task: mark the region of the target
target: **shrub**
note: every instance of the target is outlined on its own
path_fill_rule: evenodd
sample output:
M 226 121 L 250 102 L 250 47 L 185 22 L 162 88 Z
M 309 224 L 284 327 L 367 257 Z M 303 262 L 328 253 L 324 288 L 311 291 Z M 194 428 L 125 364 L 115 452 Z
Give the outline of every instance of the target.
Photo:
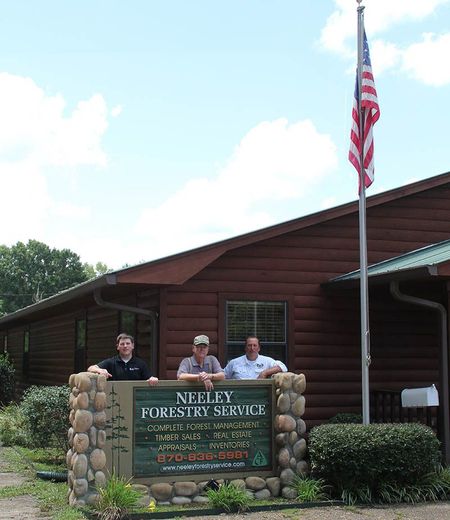
M 5 405 L 10 403 L 14 399 L 15 393 L 15 370 L 13 365 L 7 353 L 0 353 L 0 405 Z
M 94 506 L 97 516 L 102 520 L 119 520 L 126 517 L 131 510 L 135 508 L 142 494 L 132 488 L 130 481 L 121 476 L 112 474 L 105 485 L 98 488 L 99 498 Z
M 26 433 L 26 422 L 20 407 L 16 403 L 12 403 L 0 410 L 0 441 L 5 446 L 26 446 L 28 443 Z
M 227 512 L 236 511 L 242 512 L 248 509 L 250 498 L 245 490 L 237 487 L 229 483 L 224 483 L 217 490 L 213 489 L 207 489 L 207 496 L 213 507 L 221 509 Z
M 312 468 L 312 476 L 325 479 L 347 502 L 357 501 L 371 502 L 380 498 L 380 484 L 399 488 L 418 485 L 427 474 L 435 473 L 439 469 L 440 459 L 439 441 L 431 429 L 421 424 L 371 424 L 367 425 L 347 424 L 326 424 L 312 429 L 309 438 L 309 452 Z
M 328 420 L 329 425 L 330 424 L 362 424 L 363 420 L 361 414 L 353 413 L 339 413 L 334 416 Z
M 21 409 L 26 421 L 27 435 L 33 447 L 58 447 L 65 450 L 67 446 L 67 431 L 69 427 L 68 419 L 69 411 L 69 390 L 68 386 L 33 386 L 25 391 L 21 405 Z

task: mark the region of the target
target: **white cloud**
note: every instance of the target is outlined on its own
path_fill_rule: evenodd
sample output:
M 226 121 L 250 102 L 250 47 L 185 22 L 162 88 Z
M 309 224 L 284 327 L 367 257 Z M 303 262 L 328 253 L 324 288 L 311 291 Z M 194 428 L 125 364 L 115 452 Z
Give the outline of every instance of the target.
M 85 234 L 77 233 L 73 227 L 67 229 L 67 231 L 53 238 L 52 246 L 60 249 L 68 247 L 79 255 L 83 263 L 87 262 L 93 265 L 100 261 L 107 264 L 108 268 L 113 269 L 117 269 L 126 264 L 138 263 L 141 259 L 142 255 L 138 256 L 138 249 L 142 249 L 142 246 L 136 245 L 136 252 L 134 247 L 126 247 L 124 238 L 113 234 L 111 236 L 101 235 L 103 236 L 87 233 Z
M 30 79 L 5 73 L 0 73 L 0 183 L 3 197 L 0 206 L 0 221 L 7 224 L 0 227 L 0 243 L 10 243 L 31 238 L 38 238 L 44 235 L 46 220 L 51 213 L 61 215 L 61 211 L 67 216 L 79 218 L 83 210 L 75 210 L 74 205 L 70 210 L 68 203 L 56 202 L 51 199 L 47 183 L 47 170 L 56 166 L 61 172 L 68 168 L 72 173 L 74 168 L 82 165 L 103 166 L 107 163 L 107 157 L 101 146 L 101 139 L 107 127 L 107 113 L 106 104 L 102 96 L 97 94 L 86 100 L 80 101 L 71 114 L 65 114 L 65 101 L 61 95 L 48 95 Z
M 91 209 L 87 207 L 78 205 L 68 202 L 56 202 L 51 209 L 52 214 L 59 217 L 74 219 L 79 220 L 84 220 L 88 219 L 91 215 Z
M 111 115 L 112 117 L 116 117 L 120 115 L 123 109 L 121 105 L 117 105 L 111 109 Z
M 284 118 L 269 122 L 262 122 L 246 134 L 223 169 L 212 179 L 197 178 L 189 181 L 177 192 L 156 208 L 147 208 L 142 213 L 136 227 L 136 233 L 147 240 L 146 254 L 155 257 L 179 251 L 272 224 L 273 220 L 264 206 L 270 204 L 281 204 L 286 201 L 298 198 L 307 193 L 310 187 L 320 182 L 335 169 L 337 164 L 336 147 L 328 135 L 320 134 L 311 121 L 307 120 L 291 124 Z
M 448 58 L 450 54 L 450 33 L 439 36 L 429 33 L 423 35 L 423 41 L 412 45 L 403 53 L 403 69 L 416 79 L 428 85 L 438 86 L 442 86 L 450 83 L 450 62 Z
M 395 68 L 407 72 L 413 78 L 426 84 L 440 86 L 450 82 L 450 65 L 448 60 L 450 33 L 439 36 L 430 34 L 424 35 L 423 41 L 414 43 L 401 47 L 394 43 L 374 38 L 377 34 L 387 31 L 391 26 L 413 20 L 420 20 L 434 13 L 439 6 L 450 2 L 450 0 L 376 0 L 367 4 L 365 22 L 370 42 L 370 46 L 373 69 L 376 77 L 386 70 Z M 321 33 L 320 43 L 326 49 L 341 55 L 356 64 L 356 5 L 346 0 L 335 0 L 336 9 L 328 19 Z
M 401 62 L 403 54 L 401 50 L 394 44 L 377 39 L 372 41 L 370 44 L 370 50 L 372 66 L 377 77 L 384 71 L 399 65 Z
M 337 205 L 338 203 L 337 199 L 335 196 L 331 196 L 323 199 L 320 203 L 320 208 L 323 210 L 329 209 Z
M 8 163 L 1 161 L 0 166 L 1 191 L 2 195 L 0 207 L 0 220 L 2 224 L 0 228 L 0 244 L 10 244 L 19 241 L 26 241 L 30 238 L 34 238 L 41 232 L 44 218 L 51 204 L 47 188 L 46 178 L 40 174 L 38 169 L 33 162 L 25 160 Z
M 371 37 L 388 29 L 393 25 L 402 22 L 414 20 L 420 20 L 432 14 L 439 6 L 450 2 L 450 0 L 369 0 L 365 2 L 365 26 Z M 324 48 L 347 56 L 354 54 L 355 41 L 347 42 L 349 38 L 356 39 L 357 15 L 357 4 L 348 0 L 335 0 L 336 9 L 327 20 L 321 34 L 320 42 Z

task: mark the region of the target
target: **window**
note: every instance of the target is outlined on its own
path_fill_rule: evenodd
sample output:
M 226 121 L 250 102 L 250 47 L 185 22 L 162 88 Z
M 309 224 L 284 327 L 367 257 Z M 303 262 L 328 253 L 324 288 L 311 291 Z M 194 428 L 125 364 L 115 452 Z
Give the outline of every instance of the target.
M 136 314 L 132 312 L 128 311 L 120 311 L 119 324 L 119 333 L 125 333 L 135 337 L 136 327 Z
M 258 337 L 262 346 L 261 353 L 282 361 L 286 362 L 287 340 L 286 334 L 287 312 L 287 304 L 283 301 L 226 301 L 226 343 L 229 360 L 243 354 L 243 347 L 246 337 L 253 334 Z
M 24 375 L 28 375 L 29 371 L 29 361 L 30 339 L 30 335 L 29 330 L 25 330 L 24 332 L 23 339 L 23 371 Z
M 86 347 L 86 319 L 80 319 L 76 321 L 76 349 L 82 349 Z
M 86 355 L 87 333 L 87 321 L 84 317 L 83 319 L 77 319 L 75 326 L 75 341 L 74 364 L 74 371 L 77 372 L 84 371 L 86 368 Z

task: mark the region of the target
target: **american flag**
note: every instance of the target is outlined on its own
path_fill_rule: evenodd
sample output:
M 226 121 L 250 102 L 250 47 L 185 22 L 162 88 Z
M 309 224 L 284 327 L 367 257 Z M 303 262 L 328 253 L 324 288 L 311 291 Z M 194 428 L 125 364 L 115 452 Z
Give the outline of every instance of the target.
M 368 44 L 365 32 L 364 30 L 363 39 L 363 58 L 362 63 L 361 86 L 362 93 L 361 100 L 361 107 L 364 133 L 363 140 L 363 148 L 364 184 L 366 188 L 370 186 L 374 179 L 374 158 L 373 127 L 380 115 L 376 90 L 372 71 Z M 360 121 L 358 109 L 359 92 L 358 87 L 358 76 L 356 80 L 353 109 L 352 110 L 352 126 L 350 138 L 349 160 L 354 166 L 360 177 L 361 169 L 360 161 L 361 155 Z

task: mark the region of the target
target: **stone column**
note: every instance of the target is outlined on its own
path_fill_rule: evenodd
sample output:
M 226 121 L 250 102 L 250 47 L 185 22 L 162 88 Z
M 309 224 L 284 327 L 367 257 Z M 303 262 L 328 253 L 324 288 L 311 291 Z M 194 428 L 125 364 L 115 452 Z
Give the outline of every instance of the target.
M 70 400 L 70 409 L 69 419 L 71 426 L 68 432 L 68 439 L 70 448 L 67 453 L 66 459 L 68 467 L 69 504 L 75 506 L 81 506 L 94 503 L 98 497 L 96 486 L 104 484 L 106 480 L 106 456 L 103 450 L 106 439 L 106 396 L 105 392 L 106 377 L 87 372 L 76 374 L 72 374 L 69 379 L 69 385 L 71 389 Z
M 306 431 L 306 425 L 302 418 L 305 411 L 305 398 L 303 394 L 306 387 L 306 380 L 304 374 L 285 373 L 277 373 L 274 378 L 277 400 L 276 406 L 275 429 L 277 433 L 275 438 L 277 449 L 277 458 L 281 489 L 281 495 L 286 498 L 295 498 L 295 491 L 289 485 L 296 475 L 301 475 L 309 472 L 309 466 L 305 459 L 307 447 L 304 435 Z

